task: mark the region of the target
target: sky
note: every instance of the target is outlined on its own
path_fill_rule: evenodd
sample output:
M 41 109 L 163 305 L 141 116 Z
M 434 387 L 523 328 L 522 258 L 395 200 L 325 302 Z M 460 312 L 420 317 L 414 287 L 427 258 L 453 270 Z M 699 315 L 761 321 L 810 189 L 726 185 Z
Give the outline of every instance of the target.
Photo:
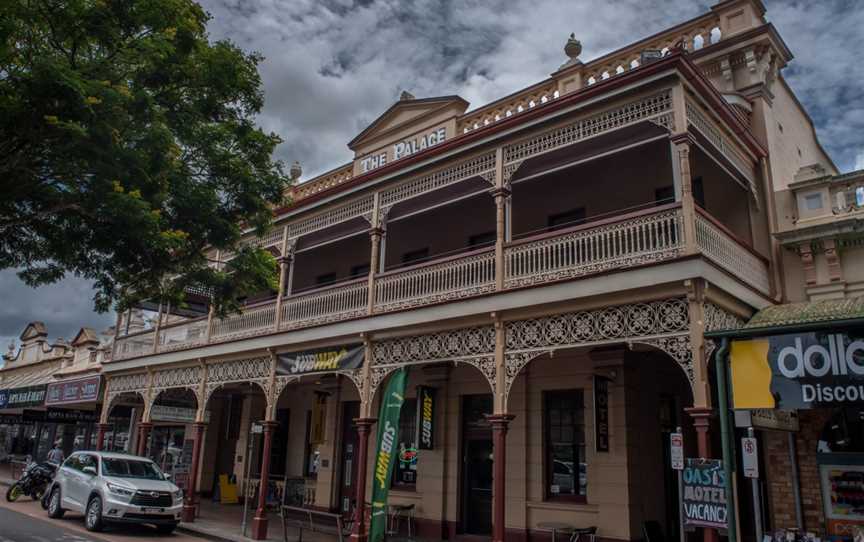
M 278 133 L 284 140 L 276 155 L 288 164 L 299 159 L 306 180 L 352 159 L 346 144 L 396 100 L 403 89 L 419 97 L 458 94 L 477 107 L 545 78 L 566 60 L 562 49 L 571 31 L 582 42 L 584 62 L 707 11 L 714 2 L 680 0 L 372 0 L 199 0 L 213 18 L 208 26 L 212 39 L 229 39 L 245 50 L 262 52 L 265 59 L 259 67 L 265 91 L 265 106 L 257 121 L 265 130 Z M 764 0 L 769 21 L 775 25 L 795 57 L 782 73 L 811 116 L 822 143 L 841 171 L 864 168 L 864 99 L 860 85 L 864 78 L 864 64 L 858 56 L 864 51 L 864 2 L 853 0 Z M 93 314 L 89 284 L 73 277 L 55 285 L 33 290 L 21 284 L 11 270 L 0 272 L 0 350 L 21 332 L 28 321 L 36 319 L 46 322 L 50 336 L 71 338 L 83 324 L 101 330 L 113 323 L 114 316 Z

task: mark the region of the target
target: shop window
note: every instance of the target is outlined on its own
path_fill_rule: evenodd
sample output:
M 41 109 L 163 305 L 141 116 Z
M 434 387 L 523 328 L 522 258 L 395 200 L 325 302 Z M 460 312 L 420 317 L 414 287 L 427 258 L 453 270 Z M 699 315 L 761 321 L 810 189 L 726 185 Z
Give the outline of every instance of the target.
M 400 413 L 398 453 L 397 460 L 393 472 L 392 487 L 397 488 L 413 489 L 416 485 L 417 467 L 418 458 L 416 444 L 416 412 L 417 400 L 408 398 L 403 405 Z
M 547 219 L 548 230 L 551 231 L 571 226 L 575 226 L 579 223 L 584 221 L 586 217 L 586 212 L 584 207 L 573 209 L 558 214 L 550 215 Z
M 312 442 L 312 434 L 313 414 L 311 410 L 306 413 L 306 427 L 304 465 L 304 476 L 310 478 L 317 478 L 320 462 L 321 453 L 320 448 L 320 444 Z
M 585 503 L 587 492 L 587 480 L 584 413 L 584 398 L 582 390 L 545 391 L 543 408 L 544 419 L 546 474 L 545 490 L 547 500 L 567 500 Z

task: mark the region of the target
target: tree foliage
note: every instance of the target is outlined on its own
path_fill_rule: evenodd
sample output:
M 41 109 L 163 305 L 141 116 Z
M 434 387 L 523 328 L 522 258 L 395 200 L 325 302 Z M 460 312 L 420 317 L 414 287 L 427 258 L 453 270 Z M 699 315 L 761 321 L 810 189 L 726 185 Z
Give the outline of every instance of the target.
M 275 261 L 269 253 L 255 248 L 232 249 L 245 229 L 265 230 L 270 224 L 272 206 L 281 204 L 288 182 L 281 163 L 271 156 L 280 139 L 255 127 L 254 118 L 263 105 L 258 54 L 246 53 L 228 41 L 210 41 L 205 27 L 210 16 L 192 0 L 5 0 L 0 3 L 0 269 L 13 268 L 32 286 L 55 282 L 69 272 L 94 281 L 96 310 L 128 307 L 144 298 L 181 303 L 184 289 L 191 285 L 209 288 L 220 311 L 235 308 L 237 298 L 275 286 Z M 217 270 L 210 264 L 216 249 L 235 251 L 236 256 Z

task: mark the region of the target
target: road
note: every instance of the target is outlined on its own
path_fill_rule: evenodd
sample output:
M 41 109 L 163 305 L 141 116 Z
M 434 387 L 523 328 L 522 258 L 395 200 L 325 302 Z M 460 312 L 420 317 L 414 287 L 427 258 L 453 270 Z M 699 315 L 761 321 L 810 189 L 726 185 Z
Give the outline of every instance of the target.
M 83 516 L 67 513 L 62 520 L 51 520 L 38 503 L 24 497 L 19 502 L 9 503 L 0 498 L 0 542 L 136 542 L 153 539 L 163 539 L 167 542 L 201 542 L 201 538 L 176 533 L 169 536 L 161 536 L 156 534 L 154 529 L 146 526 L 127 526 L 108 528 L 105 532 L 96 534 L 88 532 L 84 526 Z

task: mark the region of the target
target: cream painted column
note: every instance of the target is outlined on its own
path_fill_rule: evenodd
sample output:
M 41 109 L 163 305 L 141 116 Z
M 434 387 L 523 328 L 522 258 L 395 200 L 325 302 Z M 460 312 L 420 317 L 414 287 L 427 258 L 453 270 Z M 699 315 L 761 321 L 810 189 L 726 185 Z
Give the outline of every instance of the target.
M 275 307 L 275 321 L 274 326 L 276 331 L 280 330 L 282 319 L 282 305 L 285 294 L 286 282 L 286 268 L 289 264 L 288 247 L 288 228 L 286 225 L 283 229 L 282 240 L 280 248 L 280 256 L 278 260 L 279 272 L 279 280 L 277 296 Z
M 693 194 L 690 158 L 690 141 L 688 135 L 673 139 L 673 146 L 672 159 L 677 167 L 672 170 L 676 172 L 677 179 L 676 188 L 676 197 L 680 190 L 680 199 L 682 211 L 684 250 L 686 254 L 694 254 L 698 252 L 698 248 L 696 236 L 696 206 Z
M 384 221 L 382 217 L 383 213 L 380 204 L 380 192 L 375 192 L 374 197 L 373 209 L 369 221 L 371 226 L 369 232 L 371 242 L 370 265 L 368 280 L 368 297 L 367 314 L 373 314 L 376 297 L 375 284 L 376 275 L 383 270 L 382 251 L 383 238 L 385 234 Z
M 496 290 L 503 290 L 506 276 L 505 257 L 504 249 L 506 243 L 511 240 L 511 193 L 509 179 L 504 169 L 503 158 L 503 147 L 498 147 L 496 151 L 496 158 L 494 176 L 494 185 L 491 191 L 496 207 L 496 230 L 495 253 L 495 268 Z

